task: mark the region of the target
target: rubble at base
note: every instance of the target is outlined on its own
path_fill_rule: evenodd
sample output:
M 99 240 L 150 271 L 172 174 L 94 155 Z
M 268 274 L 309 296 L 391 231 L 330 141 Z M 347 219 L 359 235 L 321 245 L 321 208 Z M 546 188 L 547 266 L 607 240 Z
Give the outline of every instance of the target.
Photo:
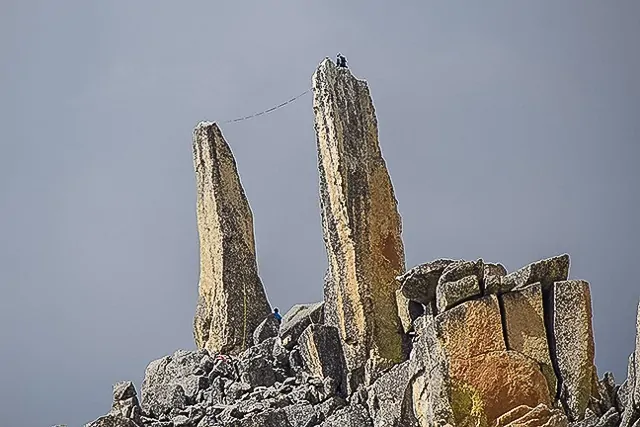
M 325 324 L 317 311 L 323 304 L 295 306 L 285 315 L 277 336 L 267 338 L 237 355 L 219 355 L 204 349 L 193 351 L 181 350 L 150 363 L 146 371 L 139 403 L 133 384 L 126 382 L 116 384 L 111 412 L 86 427 L 179 427 L 256 426 L 301 427 L 324 426 L 416 427 L 448 424 L 452 426 L 611 427 L 640 425 L 640 411 L 636 399 L 635 354 L 630 357 L 629 378 L 618 386 L 609 372 L 598 380 L 593 363 L 591 321 L 588 315 L 563 317 L 565 306 L 585 309 L 576 313 L 588 313 L 590 302 L 587 282 L 561 280 L 553 283 L 556 297 L 554 331 L 558 331 L 556 352 L 549 352 L 546 340 L 541 288 L 539 282 L 497 295 L 478 295 L 438 313 L 430 309 L 413 321 L 412 349 L 407 360 L 390 368 L 369 386 L 360 386 L 349 394 L 345 386 L 346 370 L 342 356 L 340 337 L 335 328 Z M 565 345 L 567 329 L 583 334 L 584 347 Z M 307 315 L 314 313 L 315 322 L 300 319 L 299 313 L 304 310 Z M 426 278 L 423 285 L 431 287 L 434 278 Z M 473 281 L 483 280 L 474 269 Z M 556 400 L 556 384 L 562 392 Z M 588 383 L 581 379 L 591 374 Z M 407 274 L 413 281 L 418 276 Z

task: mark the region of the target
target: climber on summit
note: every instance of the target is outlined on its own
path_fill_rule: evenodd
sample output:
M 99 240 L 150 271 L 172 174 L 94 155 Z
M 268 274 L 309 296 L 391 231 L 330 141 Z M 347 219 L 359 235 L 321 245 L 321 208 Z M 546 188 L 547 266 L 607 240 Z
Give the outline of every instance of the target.
M 347 64 L 346 59 L 341 53 L 338 53 L 337 56 L 337 60 L 336 62 L 338 67 L 347 68 Z
M 273 315 L 280 323 L 282 319 L 282 317 L 279 312 L 279 310 L 276 306 L 273 311 Z

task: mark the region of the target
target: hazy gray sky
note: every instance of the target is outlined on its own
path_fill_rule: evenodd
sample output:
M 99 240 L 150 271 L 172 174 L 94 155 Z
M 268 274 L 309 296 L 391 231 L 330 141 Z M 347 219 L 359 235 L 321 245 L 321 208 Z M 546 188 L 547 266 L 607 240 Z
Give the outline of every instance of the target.
M 637 269 L 640 252 L 640 176 L 640 3 L 636 1 L 425 2 L 343 1 L 98 1 L 3 0 L 0 13 L 0 426 L 34 427 L 65 423 L 76 427 L 109 411 L 112 383 L 131 378 L 139 388 L 146 364 L 179 348 L 193 348 L 192 319 L 195 311 L 199 262 L 191 142 L 192 128 L 201 120 L 224 120 L 269 108 L 305 90 L 319 61 L 342 51 L 356 75 L 369 81 L 379 121 L 380 139 L 402 215 L 408 267 L 442 256 L 502 262 L 510 271 L 536 260 L 568 251 L 572 258 L 571 278 L 587 279 L 592 285 L 597 361 L 600 373 L 611 369 L 622 382 L 633 343 L 636 305 L 640 296 Z M 286 310 L 294 303 L 320 300 L 326 260 L 321 232 L 313 116 L 310 93 L 291 106 L 249 121 L 221 127 L 233 150 L 255 218 L 260 273 L 272 304 Z

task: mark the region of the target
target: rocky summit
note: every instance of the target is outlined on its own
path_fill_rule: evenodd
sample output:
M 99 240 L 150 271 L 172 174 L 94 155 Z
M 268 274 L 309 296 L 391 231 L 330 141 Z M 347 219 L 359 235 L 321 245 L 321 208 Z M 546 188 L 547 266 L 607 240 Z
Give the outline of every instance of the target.
M 329 267 L 328 278 L 324 290 L 326 323 L 337 328 L 342 340 L 350 391 L 362 383 L 370 383 L 378 371 L 402 360 L 402 338 L 396 304 L 397 275 L 403 271 L 405 265 L 403 243 L 401 237 L 401 222 L 391 181 L 379 146 L 377 122 L 371 97 L 366 82 L 356 79 L 347 68 L 337 67 L 328 59 L 321 63 L 313 77 L 315 125 L 317 144 L 322 222 Z
M 627 378 L 619 385 L 609 372 L 599 378 L 594 361 L 595 351 L 589 282 L 569 278 L 570 259 L 567 253 L 536 261 L 510 273 L 499 263 L 482 260 L 436 259 L 405 270 L 401 221 L 390 177 L 381 153 L 373 104 L 367 83 L 354 77 L 350 70 L 325 59 L 313 75 L 314 106 L 323 233 L 329 267 L 324 280 L 324 301 L 294 305 L 281 319 L 273 313 L 257 271 L 252 214 L 230 149 L 216 123 L 199 123 L 194 132 L 194 163 L 197 180 L 197 214 L 201 253 L 199 295 L 194 322 L 195 350 L 178 350 L 148 364 L 139 395 L 129 381 L 114 384 L 111 410 L 85 427 L 423 427 L 428 426 L 493 427 L 640 427 L 640 305 L 638 309 L 636 348 L 630 356 Z

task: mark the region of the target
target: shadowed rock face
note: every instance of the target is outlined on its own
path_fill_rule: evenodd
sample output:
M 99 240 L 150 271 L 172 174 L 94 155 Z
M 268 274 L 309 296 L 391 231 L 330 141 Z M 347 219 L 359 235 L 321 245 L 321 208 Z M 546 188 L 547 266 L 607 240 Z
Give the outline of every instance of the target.
M 320 64 L 313 77 L 315 125 L 317 141 L 322 218 L 325 244 L 329 262 L 329 280 L 325 287 L 325 315 L 326 323 L 337 327 L 344 344 L 345 357 L 350 373 L 356 376 L 364 374 L 365 363 L 375 370 L 377 365 L 400 361 L 402 357 L 401 325 L 397 312 L 395 292 L 400 285 L 394 278 L 404 271 L 404 251 L 401 236 L 401 222 L 391 181 L 379 147 L 376 116 L 367 84 L 355 78 L 347 68 L 338 68 L 328 59 Z
M 198 348 L 205 348 L 213 352 L 236 353 L 251 345 L 253 331 L 271 311 L 263 286 L 257 272 L 252 213 L 239 178 L 234 157 L 217 124 L 202 122 L 195 128 L 193 136 L 193 148 L 197 187 L 197 217 L 200 245 L 200 269 L 199 296 L 194 323 L 194 336 Z

